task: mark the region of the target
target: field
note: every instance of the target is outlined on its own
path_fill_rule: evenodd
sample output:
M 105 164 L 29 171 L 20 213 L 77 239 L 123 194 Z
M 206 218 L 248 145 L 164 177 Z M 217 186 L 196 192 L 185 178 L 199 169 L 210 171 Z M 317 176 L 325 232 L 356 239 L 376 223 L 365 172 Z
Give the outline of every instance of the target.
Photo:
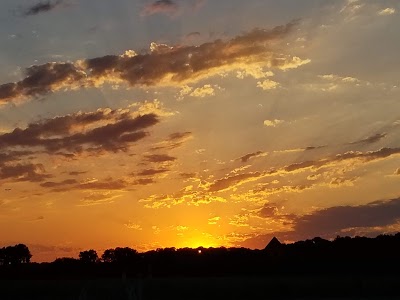
M 400 282 L 400 278 L 378 276 L 374 278 L 363 279 L 346 277 L 288 277 L 284 278 L 260 277 L 180 278 L 166 278 L 128 279 L 124 281 L 120 279 L 80 280 L 67 280 L 61 281 L 49 280 L 10 281 L 6 280 L 0 281 L 0 299 L 5 300 L 11 299 L 16 300 L 52 300 L 56 299 L 65 300 L 104 300 L 135 299 L 158 300 L 168 299 L 181 300 L 214 299 L 337 299 L 399 299 L 400 293 L 397 288 Z

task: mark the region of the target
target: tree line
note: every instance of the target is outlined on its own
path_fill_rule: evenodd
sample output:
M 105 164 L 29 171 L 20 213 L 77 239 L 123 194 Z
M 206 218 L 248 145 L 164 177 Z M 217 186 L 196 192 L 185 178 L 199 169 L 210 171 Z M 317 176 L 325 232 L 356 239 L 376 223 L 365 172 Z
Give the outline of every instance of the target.
M 119 247 L 105 250 L 100 257 L 94 249 L 81 251 L 78 258 L 59 258 L 50 263 L 30 263 L 31 255 L 28 248 L 22 244 L 6 247 L 0 249 L 0 277 L 16 274 L 27 276 L 51 277 L 52 278 L 60 277 L 93 276 L 100 277 L 121 276 L 122 272 L 130 276 L 219 276 L 242 275 L 264 275 L 268 276 L 296 274 L 342 273 L 344 269 L 349 274 L 397 273 L 400 266 L 400 233 L 393 235 L 380 235 L 376 238 L 358 237 L 338 237 L 333 240 L 328 240 L 318 237 L 285 245 L 274 238 L 263 250 L 253 250 L 245 248 L 228 248 L 224 247 L 212 248 L 161 248 L 141 253 L 134 249 L 127 247 Z

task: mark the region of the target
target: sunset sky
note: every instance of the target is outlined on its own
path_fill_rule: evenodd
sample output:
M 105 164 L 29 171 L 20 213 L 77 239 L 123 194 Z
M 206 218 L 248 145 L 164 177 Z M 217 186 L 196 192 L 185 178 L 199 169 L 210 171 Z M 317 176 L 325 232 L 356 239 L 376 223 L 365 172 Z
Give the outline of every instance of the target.
M 35 261 L 51 261 L 58 257 L 77 257 L 79 251 L 94 248 L 101 254 L 104 249 L 125 246 L 144 251 L 161 247 L 236 246 L 263 248 L 274 235 L 285 243 L 317 236 L 327 238 L 361 235 L 373 236 L 400 231 L 400 0 L 248 0 L 96 0 L 1 0 L 0 9 L 0 246 L 23 243 L 29 246 Z

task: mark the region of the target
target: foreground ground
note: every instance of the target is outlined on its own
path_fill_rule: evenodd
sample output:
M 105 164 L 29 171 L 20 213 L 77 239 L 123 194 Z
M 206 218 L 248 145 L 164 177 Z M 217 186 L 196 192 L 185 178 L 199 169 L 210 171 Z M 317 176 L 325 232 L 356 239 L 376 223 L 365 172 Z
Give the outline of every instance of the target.
M 210 277 L 202 278 L 164 278 L 130 279 L 72 280 L 55 281 L 49 280 L 28 281 L 4 280 L 0 281 L 0 299 L 5 300 L 11 299 L 16 300 L 52 300 L 56 299 L 67 300 L 146 299 L 150 300 L 172 299 L 176 300 L 219 299 L 324 299 L 399 299 L 400 293 L 398 289 L 400 277 L 381 277 L 377 273 L 375 277 L 364 278 L 338 277 L 287 277 L 283 278 L 263 277 L 226 277 L 214 278 Z

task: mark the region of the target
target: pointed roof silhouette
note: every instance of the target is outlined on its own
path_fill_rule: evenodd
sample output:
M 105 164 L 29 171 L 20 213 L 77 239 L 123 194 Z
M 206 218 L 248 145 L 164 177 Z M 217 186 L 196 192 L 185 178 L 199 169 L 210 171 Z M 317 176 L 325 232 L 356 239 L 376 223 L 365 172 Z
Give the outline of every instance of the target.
M 282 244 L 276 237 L 273 237 L 266 247 L 265 246 L 265 250 L 276 250 L 281 248 Z

